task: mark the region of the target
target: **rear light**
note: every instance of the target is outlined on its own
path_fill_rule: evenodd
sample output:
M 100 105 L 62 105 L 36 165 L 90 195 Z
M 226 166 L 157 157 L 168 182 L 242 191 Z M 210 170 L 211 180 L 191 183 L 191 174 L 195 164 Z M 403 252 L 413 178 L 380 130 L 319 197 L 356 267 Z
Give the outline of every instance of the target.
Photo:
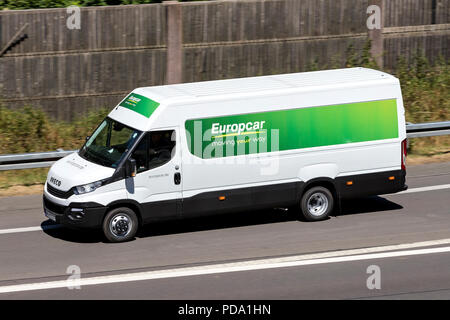
M 406 170 L 406 166 L 407 148 L 407 139 L 404 139 L 401 143 L 401 168 L 402 170 Z

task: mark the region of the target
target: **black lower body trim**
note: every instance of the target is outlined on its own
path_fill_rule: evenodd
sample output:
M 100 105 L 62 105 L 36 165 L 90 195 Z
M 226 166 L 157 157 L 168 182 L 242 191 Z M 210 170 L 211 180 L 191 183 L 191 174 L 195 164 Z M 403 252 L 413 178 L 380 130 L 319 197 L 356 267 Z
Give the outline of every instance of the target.
M 293 182 L 291 183 L 273 184 L 269 185 L 209 192 L 202 193 L 189 198 L 145 203 L 139 204 L 144 224 L 153 220 L 161 220 L 182 217 L 187 217 L 262 209 L 278 207 L 288 207 L 299 203 L 303 191 L 309 184 L 302 182 Z M 334 184 L 338 198 L 353 198 L 371 195 L 378 195 L 398 192 L 406 189 L 405 180 L 406 174 L 405 170 L 397 170 L 339 177 L 333 181 L 328 178 L 320 179 L 314 179 L 314 185 L 325 182 Z M 101 227 L 104 215 L 108 207 L 95 203 L 72 203 L 68 206 L 61 206 L 44 197 L 44 209 L 53 212 L 56 222 L 65 225 L 90 228 Z
M 108 207 L 93 202 L 83 203 L 70 203 L 69 206 L 63 206 L 55 203 L 43 196 L 43 202 L 44 212 L 49 212 L 49 216 L 54 216 L 54 222 L 71 227 L 90 228 L 99 228 L 102 224 L 104 215 Z
M 181 199 L 175 199 L 171 200 L 167 200 L 143 203 L 141 204 L 142 212 L 142 219 L 144 223 L 157 220 L 162 220 L 175 219 L 180 217 L 182 201 Z
M 337 177 L 336 180 L 336 184 L 340 198 L 353 198 L 374 195 L 379 195 L 399 192 L 408 189 L 405 183 L 406 177 L 406 170 L 395 170 L 393 171 L 387 171 L 374 173 Z
M 289 206 L 295 204 L 298 200 L 299 194 L 304 183 L 302 182 L 294 182 L 292 183 L 286 183 L 261 186 L 226 190 L 209 192 L 199 194 L 192 197 L 183 199 L 182 212 L 183 217 L 221 213 L 235 212 L 249 210 L 255 210 L 280 206 Z

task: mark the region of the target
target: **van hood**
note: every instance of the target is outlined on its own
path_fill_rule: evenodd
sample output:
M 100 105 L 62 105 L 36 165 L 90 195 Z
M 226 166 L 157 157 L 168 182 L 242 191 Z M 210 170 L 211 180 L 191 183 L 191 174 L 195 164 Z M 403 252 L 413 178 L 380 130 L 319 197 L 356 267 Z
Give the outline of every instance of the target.
M 111 177 L 115 171 L 115 169 L 99 165 L 86 160 L 80 157 L 77 153 L 73 153 L 55 162 L 50 169 L 47 178 L 47 184 L 62 191 L 67 191 L 73 187 L 94 182 Z

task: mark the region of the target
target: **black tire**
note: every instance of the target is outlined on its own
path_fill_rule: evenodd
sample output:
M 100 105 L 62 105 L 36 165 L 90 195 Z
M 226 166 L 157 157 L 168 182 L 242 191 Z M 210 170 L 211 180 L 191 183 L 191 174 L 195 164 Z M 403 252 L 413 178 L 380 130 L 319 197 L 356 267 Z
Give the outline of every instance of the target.
M 102 228 L 104 234 L 108 241 L 113 242 L 124 242 L 133 239 L 137 231 L 138 227 L 138 219 L 135 212 L 129 208 L 125 207 L 121 207 L 113 209 L 107 213 L 103 221 Z
M 301 199 L 300 203 L 300 207 L 303 217 L 308 221 L 318 221 L 322 220 L 327 219 L 330 213 L 332 212 L 334 204 L 334 199 L 332 193 L 327 188 L 320 186 L 316 186 L 309 189 L 304 193 Z

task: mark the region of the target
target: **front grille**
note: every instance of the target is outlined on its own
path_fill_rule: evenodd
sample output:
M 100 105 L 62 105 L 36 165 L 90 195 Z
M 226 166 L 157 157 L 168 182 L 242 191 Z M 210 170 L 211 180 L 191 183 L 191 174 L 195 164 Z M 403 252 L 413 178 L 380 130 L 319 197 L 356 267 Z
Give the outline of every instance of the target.
M 59 198 L 66 199 L 70 197 L 70 196 L 74 194 L 72 189 L 65 191 L 59 190 L 51 186 L 47 183 L 47 191 L 52 195 Z
M 62 206 L 52 202 L 46 198 L 44 196 L 44 204 L 45 208 L 46 208 L 51 211 L 57 214 L 64 214 L 65 208 L 67 207 L 63 206 Z

